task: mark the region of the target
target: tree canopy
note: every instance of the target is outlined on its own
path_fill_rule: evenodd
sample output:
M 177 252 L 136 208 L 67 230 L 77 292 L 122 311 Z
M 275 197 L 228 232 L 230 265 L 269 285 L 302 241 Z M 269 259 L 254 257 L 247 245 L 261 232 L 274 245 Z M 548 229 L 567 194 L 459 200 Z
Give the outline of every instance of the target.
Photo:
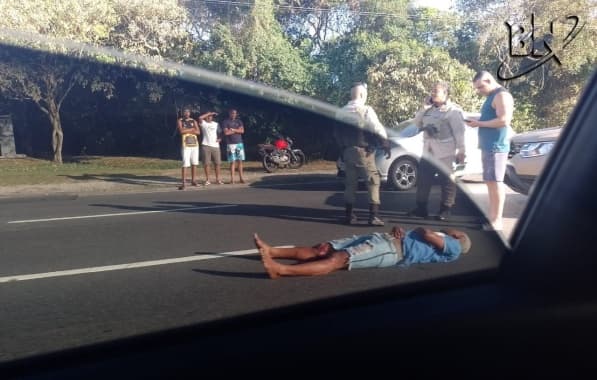
M 154 59 L 181 62 L 318 99 L 339 106 L 347 102 L 351 85 L 360 80 L 369 84 L 369 100 L 388 128 L 411 117 L 435 81 L 442 80 L 451 83 L 451 98 L 467 111 L 477 111 L 481 100 L 473 91 L 471 80 L 475 71 L 484 69 L 496 74 L 501 64 L 507 72 L 515 72 L 529 60 L 511 56 L 507 23 L 528 28 L 533 14 L 536 40 L 539 45 L 550 33 L 560 65 L 553 59 L 522 77 L 502 83 L 513 93 L 515 101 L 514 128 L 519 131 L 564 124 L 590 74 L 594 71 L 597 54 L 595 47 L 595 3 L 591 0 L 554 1 L 540 0 L 457 0 L 452 11 L 415 7 L 410 0 L 255 0 L 239 1 L 125 0 L 3 0 L 0 10 L 0 42 L 44 50 L 28 66 L 23 65 L 19 54 L 0 51 L 0 102 L 5 108 L 28 103 L 34 105 L 50 124 L 53 159 L 60 163 L 64 131 L 78 137 L 84 129 L 81 125 L 96 125 L 101 132 L 90 132 L 96 140 L 84 139 L 84 147 L 68 144 L 69 151 L 100 151 L 111 154 L 105 137 L 128 134 L 127 117 L 100 125 L 91 115 L 101 109 L 120 110 L 123 103 L 146 115 L 161 115 L 144 119 L 144 125 L 156 133 L 143 139 L 146 145 L 160 149 L 159 141 L 170 138 L 171 130 L 162 126 L 174 122 L 177 108 L 184 102 L 220 111 L 235 103 L 246 119 L 249 140 L 258 140 L 274 132 L 304 133 L 313 155 L 326 155 L 330 129 L 314 125 L 300 129 L 287 108 L 251 108 L 251 103 L 215 89 L 193 89 L 155 71 L 146 76 L 95 63 L 117 63 L 119 58 L 107 52 L 83 57 L 82 51 L 72 47 L 69 41 L 110 48 Z M 569 15 L 578 16 L 584 29 L 564 48 L 562 39 L 571 28 Z M 85 109 L 76 117 L 61 118 L 62 110 L 76 106 Z M 19 33 L 58 38 L 57 42 L 48 43 Z M 64 56 L 86 58 L 75 64 Z M 70 99 L 74 90 L 78 97 Z M 555 30 L 549 30 L 552 20 Z

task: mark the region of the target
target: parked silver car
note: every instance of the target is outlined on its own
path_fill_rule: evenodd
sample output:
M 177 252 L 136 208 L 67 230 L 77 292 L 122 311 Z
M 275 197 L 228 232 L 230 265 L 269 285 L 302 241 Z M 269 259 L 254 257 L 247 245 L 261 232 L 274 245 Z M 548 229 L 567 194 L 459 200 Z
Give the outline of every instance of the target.
M 529 194 L 537 177 L 542 171 L 546 163 L 550 153 L 560 135 L 562 127 L 556 127 L 554 128 L 547 128 L 518 134 L 512 138 L 508 164 L 506 170 L 504 182 L 513 190 L 523 194 Z
M 423 150 L 423 133 L 419 133 L 418 129 L 411 119 L 399 124 L 395 127 L 386 129 L 391 145 L 391 156 L 387 160 L 383 150 L 379 150 L 375 153 L 376 165 L 380 174 L 382 182 L 400 191 L 405 191 L 415 187 L 418 179 L 418 166 Z M 477 129 L 465 126 L 465 142 L 467 149 L 465 163 L 454 164 L 456 179 L 464 176 L 482 173 L 481 160 L 481 153 L 478 147 L 478 134 Z M 344 176 L 344 164 L 341 157 L 337 161 L 338 176 Z M 478 114 L 470 114 L 467 118 L 476 118 Z

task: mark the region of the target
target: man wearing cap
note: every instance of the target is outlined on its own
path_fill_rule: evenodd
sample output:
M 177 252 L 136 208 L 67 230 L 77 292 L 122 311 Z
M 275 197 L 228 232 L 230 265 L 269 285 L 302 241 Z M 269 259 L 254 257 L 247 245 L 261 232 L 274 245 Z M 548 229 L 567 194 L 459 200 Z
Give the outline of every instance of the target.
M 343 269 L 350 270 L 364 268 L 378 268 L 396 266 L 407 266 L 417 263 L 426 263 L 449 262 L 458 259 L 461 254 L 466 254 L 471 249 L 471 242 L 469 236 L 464 232 L 454 229 L 447 229 L 436 231 L 422 227 L 407 231 L 399 226 L 394 226 L 389 233 L 374 233 L 362 235 L 356 235 L 348 238 L 333 240 L 318 244 L 312 247 L 302 247 L 284 248 L 272 247 L 261 239 L 256 233 L 253 240 L 261 255 L 263 264 L 271 279 L 276 279 L 282 276 L 307 276 L 322 275 Z M 296 264 L 282 264 L 273 259 L 296 259 Z

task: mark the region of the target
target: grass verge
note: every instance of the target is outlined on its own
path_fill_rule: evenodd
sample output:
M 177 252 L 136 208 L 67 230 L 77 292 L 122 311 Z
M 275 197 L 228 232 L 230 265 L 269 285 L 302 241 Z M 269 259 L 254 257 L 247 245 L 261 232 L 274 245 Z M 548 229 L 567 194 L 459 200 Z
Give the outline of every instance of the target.
M 180 160 L 174 160 L 138 157 L 74 156 L 76 157 L 65 157 L 62 166 L 46 160 L 31 158 L 10 158 L 0 159 L 0 186 L 36 185 L 41 184 L 57 184 L 85 180 L 92 180 L 100 177 L 129 176 L 144 177 L 180 177 Z M 335 170 L 335 162 L 319 160 L 309 163 L 299 170 L 303 171 L 330 170 Z M 263 171 L 261 163 L 247 160 L 244 164 L 245 171 L 252 172 Z M 222 169 L 225 173 L 229 168 L 228 162 L 222 162 Z M 200 164 L 198 173 L 203 176 L 203 170 Z

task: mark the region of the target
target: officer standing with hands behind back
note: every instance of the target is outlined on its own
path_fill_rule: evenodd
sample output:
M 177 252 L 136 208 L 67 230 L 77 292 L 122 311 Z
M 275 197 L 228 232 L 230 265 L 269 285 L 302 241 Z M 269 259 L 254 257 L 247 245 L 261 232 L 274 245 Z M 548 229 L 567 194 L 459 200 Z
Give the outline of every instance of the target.
M 351 125 L 343 124 L 334 128 L 334 137 L 341 147 L 342 155 L 345 165 L 345 190 L 344 195 L 346 216 L 344 222 L 350 225 L 356 224 L 358 220 L 353 211 L 359 177 L 365 178 L 367 185 L 370 217 L 367 224 L 375 226 L 383 226 L 384 222 L 379 217 L 380 193 L 380 175 L 375 163 L 375 149 L 382 146 L 386 153 L 386 158 L 390 157 L 389 145 L 385 129 L 379 120 L 373 108 L 365 104 L 367 99 L 367 86 L 362 83 L 356 83 L 351 90 L 351 99 L 342 109 L 342 113 L 339 118 L 348 117 Z

